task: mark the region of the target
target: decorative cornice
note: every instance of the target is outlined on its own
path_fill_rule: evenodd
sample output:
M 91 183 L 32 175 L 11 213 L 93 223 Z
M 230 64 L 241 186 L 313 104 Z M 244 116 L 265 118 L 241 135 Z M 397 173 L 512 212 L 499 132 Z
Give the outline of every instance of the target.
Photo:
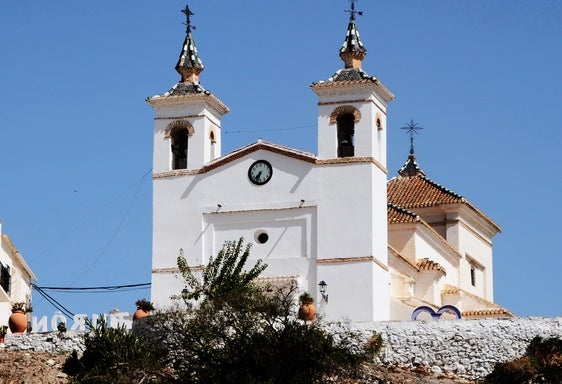
M 289 210 L 293 210 L 307 208 L 315 208 L 317 205 L 301 205 L 299 200 L 299 204 L 294 206 L 281 207 L 271 208 L 262 208 L 250 209 L 228 210 L 224 210 L 222 209 L 219 211 L 204 212 L 203 214 L 221 214 L 242 213 L 265 212 L 269 212 Z
M 205 115 L 203 114 L 193 114 L 191 115 L 178 116 L 168 117 L 155 117 L 154 120 L 179 120 L 192 118 L 199 117 L 205 117 Z
M 318 159 L 314 162 L 318 165 L 346 164 L 353 163 L 372 163 L 383 172 L 386 174 L 388 174 L 387 168 L 380 163 L 379 161 L 372 157 L 343 157 L 345 158 L 322 159 Z
M 511 318 L 517 317 L 513 313 L 508 310 L 504 308 L 497 308 L 495 309 L 470 310 L 462 311 L 462 316 L 466 318 L 480 317 L 483 316 L 487 317 L 494 316 L 499 316 Z
M 320 81 L 311 85 L 311 89 L 318 95 L 350 94 L 355 92 L 358 90 L 364 90 L 376 94 L 380 97 L 387 103 L 394 100 L 395 96 L 375 77 L 365 79 L 357 80 L 329 81 Z
M 372 157 L 351 157 L 327 159 L 317 159 L 311 154 L 286 148 L 262 141 L 247 146 L 215 160 L 205 165 L 201 168 L 188 170 L 186 169 L 176 170 L 154 173 L 152 179 L 156 179 L 189 175 L 203 174 L 220 167 L 223 165 L 231 162 L 258 150 L 265 150 L 285 156 L 321 166 L 324 165 L 345 164 L 358 163 L 372 163 L 384 173 L 388 173 L 387 168 L 382 165 L 379 161 Z
M 317 105 L 340 105 L 343 103 L 362 103 L 369 102 L 373 103 L 375 102 L 371 99 L 366 99 L 362 98 L 364 99 L 357 99 L 341 101 L 320 102 L 317 103 Z
M 317 259 L 316 262 L 318 264 L 328 264 L 351 263 L 358 263 L 373 262 L 379 266 L 383 269 L 388 272 L 390 268 L 379 260 L 372 256 L 364 256 L 362 257 L 347 257 L 335 258 Z
M 147 103 L 153 106 L 175 105 L 180 104 L 197 103 L 197 102 L 209 105 L 215 109 L 221 116 L 229 112 L 229 108 L 220 100 L 209 92 L 204 93 L 184 94 L 183 95 L 171 96 L 157 95 L 146 99 Z
M 259 277 L 256 279 L 258 283 L 258 284 L 285 283 L 291 283 L 295 282 L 296 283 L 300 277 L 299 275 L 279 275 L 275 276 L 269 276 Z
M 171 274 L 180 273 L 180 272 L 179 268 L 175 267 L 171 267 L 173 268 L 158 268 L 152 269 L 152 273 L 155 274 Z M 188 268 L 192 271 L 199 271 L 203 269 L 203 265 L 199 265 L 197 266 L 190 267 Z
M 152 177 L 155 179 L 174 177 L 180 176 L 191 175 L 202 173 L 200 169 L 190 170 L 184 169 L 180 169 L 178 170 L 173 170 L 164 172 L 154 173 Z

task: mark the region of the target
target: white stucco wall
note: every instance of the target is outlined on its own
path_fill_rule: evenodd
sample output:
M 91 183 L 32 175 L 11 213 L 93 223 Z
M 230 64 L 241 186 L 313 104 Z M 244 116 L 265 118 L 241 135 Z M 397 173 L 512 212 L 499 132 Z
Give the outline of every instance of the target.
M 32 295 L 31 282 L 36 279 L 19 252 L 6 234 L 2 234 L 2 227 L 0 221 L 0 261 L 4 266 L 9 268 L 10 272 L 10 290 L 7 292 L 0 286 L 0 325 L 7 325 L 9 316 L 11 315 L 11 307 L 13 302 L 23 302 L 31 304 Z
M 386 175 L 372 162 L 319 165 L 260 148 L 224 164 L 206 173 L 154 179 L 154 211 L 153 268 L 154 272 L 153 281 L 152 299 L 157 305 L 167 303 L 170 287 L 178 287 L 170 270 L 175 268 L 178 251 L 182 248 L 189 263 L 194 266 L 206 263 L 211 255 L 217 255 L 225 240 L 236 240 L 241 237 L 252 244 L 252 259 L 261 258 L 269 265 L 263 276 L 299 276 L 302 287 L 318 299 L 317 285 L 320 280 L 327 281 L 333 299 L 326 306 L 326 316 L 332 320 L 346 316 L 361 321 L 388 318 L 389 277 L 388 270 L 380 267 L 387 264 L 386 189 Z M 257 186 L 248 181 L 247 170 L 255 160 L 267 160 L 273 167 L 273 178 L 265 185 Z M 264 231 L 270 236 L 266 244 L 258 244 L 255 235 Z M 348 265 L 339 261 L 343 258 L 355 259 Z M 317 268 L 317 259 L 327 263 Z M 360 311 L 357 304 L 364 307 Z

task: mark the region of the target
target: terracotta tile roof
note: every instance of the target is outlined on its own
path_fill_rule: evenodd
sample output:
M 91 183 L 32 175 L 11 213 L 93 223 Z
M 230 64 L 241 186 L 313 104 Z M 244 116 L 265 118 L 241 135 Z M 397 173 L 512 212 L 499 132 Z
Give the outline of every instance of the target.
M 497 232 L 501 232 L 501 228 L 490 218 L 477 208 L 464 197 L 433 181 L 421 173 L 411 176 L 398 176 L 391 179 L 387 182 L 387 201 L 392 204 L 408 210 L 414 210 L 418 208 L 436 207 L 449 204 L 464 204 L 490 224 Z
M 446 271 L 440 264 L 428 259 L 429 258 L 424 258 L 417 261 L 416 264 L 419 270 L 432 270 L 439 271 L 446 275 Z
M 399 177 L 392 178 L 387 184 L 387 188 L 388 202 L 407 209 L 414 208 L 438 206 L 444 204 L 461 203 L 466 202 L 465 198 L 446 188 L 436 183 L 421 174 L 415 176 Z
M 387 215 L 389 224 L 395 224 L 408 223 L 419 222 L 421 218 L 417 214 L 398 206 L 391 203 L 387 203 Z
M 475 310 L 471 310 L 463 311 L 462 316 L 467 318 L 478 317 L 508 317 L 512 318 L 516 316 L 505 308 L 499 307 L 500 308 L 487 309 Z
M 389 225 L 396 224 L 416 223 L 425 228 L 426 231 L 430 232 L 435 240 L 441 243 L 443 247 L 447 249 L 454 255 L 458 258 L 462 257 L 458 251 L 417 214 L 409 210 L 391 203 L 387 203 L 387 219 Z
M 462 312 L 462 316 L 467 318 L 488 317 L 515 317 L 515 315 L 505 308 L 502 307 L 479 296 L 473 294 L 457 287 L 446 284 L 441 292 L 442 295 L 452 295 L 467 296 L 478 301 L 479 305 L 485 307 L 478 309 L 468 309 Z
M 447 285 L 441 292 L 442 294 L 447 295 L 453 295 L 460 294 L 461 290 L 460 288 Z

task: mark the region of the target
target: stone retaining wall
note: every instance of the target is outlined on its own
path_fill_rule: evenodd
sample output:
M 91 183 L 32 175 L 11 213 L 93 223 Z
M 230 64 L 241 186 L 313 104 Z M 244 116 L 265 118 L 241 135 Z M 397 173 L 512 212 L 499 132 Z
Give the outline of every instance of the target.
M 562 318 L 528 318 L 465 320 L 456 320 L 385 322 L 355 324 L 351 327 L 363 333 L 368 338 L 373 331 L 381 334 L 385 342 L 380 360 L 384 363 L 408 367 L 419 365 L 427 366 L 434 372 L 450 372 L 462 377 L 471 378 L 481 378 L 491 372 L 495 364 L 518 358 L 524 354 L 529 343 L 535 336 L 548 337 L 562 337 Z
M 73 351 L 82 352 L 84 349 L 84 337 L 85 332 L 81 331 L 71 331 L 63 333 L 57 332 L 18 334 L 10 334 L 6 335 L 4 343 L 5 347 L 10 350 L 27 350 L 40 352 L 59 353 L 69 353 Z
M 471 378 L 480 378 L 491 372 L 495 363 L 511 360 L 522 356 L 531 340 L 536 336 L 547 337 L 562 337 L 562 317 L 554 318 L 535 318 L 420 321 L 399 321 L 352 324 L 351 327 L 368 338 L 375 332 L 380 333 L 385 341 L 380 361 L 384 363 L 408 367 L 423 365 L 435 372 L 449 372 L 462 377 Z M 83 332 L 69 332 L 63 333 L 51 332 L 6 336 L 5 345 L 9 350 L 28 350 L 66 353 L 74 350 L 83 351 Z

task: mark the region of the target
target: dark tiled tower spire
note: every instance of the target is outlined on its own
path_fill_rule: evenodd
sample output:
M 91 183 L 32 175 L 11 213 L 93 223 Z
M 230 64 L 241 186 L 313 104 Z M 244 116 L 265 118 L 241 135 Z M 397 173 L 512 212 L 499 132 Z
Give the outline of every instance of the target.
M 340 50 L 340 57 L 344 62 L 346 68 L 360 69 L 362 60 L 366 57 L 367 51 L 362 42 L 355 22 L 355 15 L 357 14 L 361 15 L 362 13 L 355 10 L 355 0 L 351 0 L 351 7 L 349 11 L 350 17 L 345 40 Z
M 408 159 L 398 172 L 400 176 L 404 177 L 413 176 L 419 176 L 417 175 L 425 176 L 425 174 L 416 162 L 416 158 L 414 150 L 414 135 L 418 131 L 424 129 L 416 123 L 412 119 L 406 126 L 401 128 L 407 131 L 410 136 L 410 150 L 409 154 Z
M 177 72 L 181 75 L 181 83 L 190 83 L 199 84 L 199 74 L 203 71 L 204 66 L 198 54 L 196 46 L 193 38 L 191 32 L 194 28 L 191 24 L 190 18 L 193 14 L 187 5 L 182 11 L 186 16 L 186 37 L 184 41 L 182 50 L 175 68 Z
M 410 153 L 408 157 L 408 159 L 398 172 L 400 176 L 404 177 L 419 176 L 417 175 L 425 176 L 425 175 L 424 171 L 420 168 L 416 161 L 416 157 L 414 153 Z

